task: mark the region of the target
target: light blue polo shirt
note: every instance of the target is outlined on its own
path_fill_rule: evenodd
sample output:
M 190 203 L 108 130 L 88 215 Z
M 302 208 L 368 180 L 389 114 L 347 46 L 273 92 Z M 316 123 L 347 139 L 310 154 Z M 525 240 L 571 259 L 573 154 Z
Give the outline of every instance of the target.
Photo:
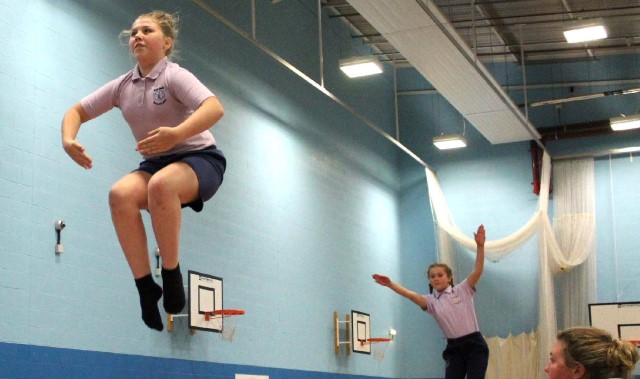
M 432 315 L 448 339 L 457 338 L 479 331 L 479 328 L 473 302 L 473 298 L 476 292 L 468 283 L 466 279 L 457 285 L 447 287 L 442 293 L 434 290 L 433 294 L 423 295 L 427 302 L 428 307 L 425 311 Z
M 161 126 L 177 126 L 189 117 L 206 99 L 215 95 L 206 87 L 191 73 L 177 64 L 170 61 L 165 57 L 160 61 L 146 77 L 141 77 L 137 66 L 132 70 L 116 79 L 111 81 L 81 100 L 80 104 L 90 117 L 94 118 L 116 107 L 120 108 L 123 116 L 129 125 L 136 141 L 146 138 L 149 132 Z M 210 131 L 207 130 L 178 144 L 171 149 L 158 155 L 174 154 L 189 151 L 200 150 L 215 144 L 215 140 Z

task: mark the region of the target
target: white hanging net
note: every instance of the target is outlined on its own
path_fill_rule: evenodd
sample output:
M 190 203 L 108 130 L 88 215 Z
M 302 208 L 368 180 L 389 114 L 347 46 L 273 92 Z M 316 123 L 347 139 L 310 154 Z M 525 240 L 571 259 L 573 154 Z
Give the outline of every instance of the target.
M 594 164 L 593 158 L 576 160 L 558 161 L 554 169 L 554 203 L 555 215 L 553 227 L 548 215 L 548 209 L 551 167 L 550 157 L 545 153 L 543 157 L 540 193 L 537 210 L 525 225 L 511 235 L 485 243 L 485 256 L 494 262 L 515 251 L 534 235 L 538 234 L 540 271 L 539 284 L 539 326 L 535 335 L 524 334 L 503 339 L 496 337 L 487 337 L 491 352 L 487 378 L 543 378 L 547 375 L 542 371 L 557 332 L 556 311 L 554 295 L 554 274 L 569 274 L 560 276 L 559 283 L 564 290 L 571 288 L 571 296 L 562 296 L 563 327 L 588 324 L 587 304 L 594 301 L 595 293 L 595 261 L 594 257 L 595 226 Z M 461 232 L 452 219 L 443 193 L 435 174 L 426 167 L 427 182 L 438 242 L 439 260 L 455 267 L 452 243 L 456 242 L 470 250 L 475 250 L 475 241 Z
M 387 348 L 389 345 L 389 341 L 386 341 L 382 342 L 377 342 L 371 343 L 371 349 L 373 353 L 373 357 L 376 361 L 381 362 L 384 360 L 384 354 L 387 350 Z
M 227 342 L 232 342 L 235 336 L 237 319 L 240 316 L 244 315 L 244 310 L 233 310 L 223 310 L 215 311 L 212 319 L 216 325 L 216 329 L 220 330 L 220 338 Z

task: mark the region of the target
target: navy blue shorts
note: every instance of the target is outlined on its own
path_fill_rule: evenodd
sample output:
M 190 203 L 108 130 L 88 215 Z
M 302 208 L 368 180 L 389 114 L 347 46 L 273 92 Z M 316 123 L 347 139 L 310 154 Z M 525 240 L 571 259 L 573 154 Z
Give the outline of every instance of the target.
M 489 350 L 485 340 L 480 332 L 476 332 L 454 339 L 447 339 L 447 345 L 443 353 L 443 358 L 446 362 L 445 379 L 484 379 L 488 366 L 489 354 Z
M 189 207 L 199 213 L 203 208 L 203 204 L 215 194 L 222 183 L 224 174 L 226 169 L 226 159 L 222 151 L 217 149 L 215 145 L 204 149 L 176 154 L 165 155 L 144 160 L 136 171 L 143 171 L 153 175 L 170 164 L 177 162 L 183 162 L 189 165 L 194 171 L 198 179 L 200 198 L 187 204 L 183 204 L 182 207 Z

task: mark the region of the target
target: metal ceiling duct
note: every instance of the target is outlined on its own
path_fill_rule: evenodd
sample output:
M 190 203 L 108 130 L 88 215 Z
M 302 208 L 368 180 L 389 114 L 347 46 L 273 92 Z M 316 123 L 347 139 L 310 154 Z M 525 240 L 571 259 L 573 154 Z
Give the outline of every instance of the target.
M 475 57 L 448 21 L 431 0 L 375 0 L 347 0 L 350 4 L 394 46 L 477 130 L 493 144 L 508 143 L 529 140 L 534 140 L 539 143 L 540 135 L 482 64 Z

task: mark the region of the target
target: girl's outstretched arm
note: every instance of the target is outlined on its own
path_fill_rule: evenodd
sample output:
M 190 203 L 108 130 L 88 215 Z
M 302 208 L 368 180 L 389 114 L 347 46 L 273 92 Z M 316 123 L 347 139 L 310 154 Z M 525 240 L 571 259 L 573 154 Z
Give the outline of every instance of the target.
M 375 282 L 383 286 L 388 287 L 398 294 L 410 300 L 420 307 L 421 309 L 425 310 L 428 308 L 426 299 L 421 295 L 413 291 L 407 289 L 401 285 L 397 283 L 392 281 L 388 276 L 377 274 L 373 274 L 372 276 Z
M 484 262 L 484 246 L 486 238 L 485 233 L 485 229 L 483 225 L 480 225 L 474 235 L 477 247 L 476 258 L 474 267 L 472 271 L 467 278 L 467 281 L 472 288 L 474 288 L 479 280 L 483 272 Z
M 81 124 L 91 119 L 78 102 L 66 112 L 61 124 L 62 144 L 65 151 L 77 164 L 86 169 L 90 169 L 92 166 L 92 159 L 86 152 L 84 147 L 76 140 Z

